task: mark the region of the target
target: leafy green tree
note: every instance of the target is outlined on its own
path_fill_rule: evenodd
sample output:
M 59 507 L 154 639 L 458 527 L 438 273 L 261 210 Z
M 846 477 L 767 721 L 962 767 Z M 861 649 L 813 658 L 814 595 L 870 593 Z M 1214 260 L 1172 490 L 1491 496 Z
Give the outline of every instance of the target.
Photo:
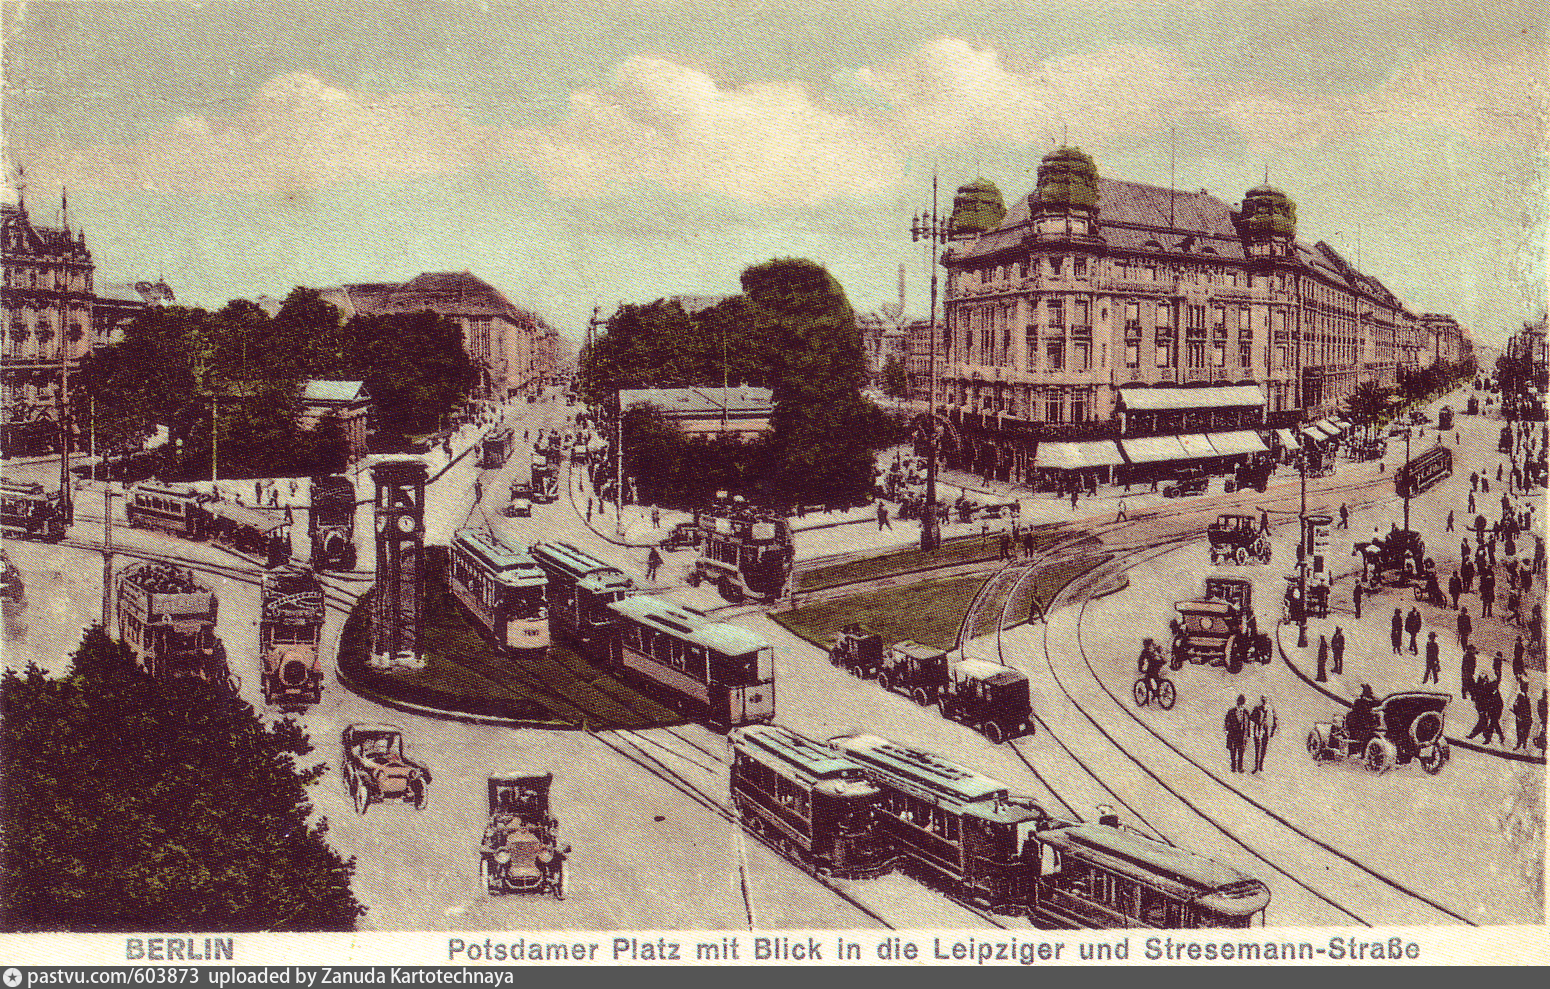
M 331 355 L 326 376 L 336 380 L 362 380 L 377 406 L 379 431 L 404 436 L 439 429 L 442 416 L 456 405 L 477 381 L 478 371 L 463 349 L 461 329 L 452 320 L 428 311 L 414 313 L 353 317 L 343 329 L 340 356 Z M 324 376 L 325 368 L 315 365 L 313 376 Z
M 609 319 L 606 333 L 596 338 L 578 372 L 578 391 L 587 403 L 611 410 L 617 408 L 617 391 L 655 387 L 678 387 L 709 382 L 695 375 L 694 351 L 702 349 L 695 344 L 697 335 L 689 318 L 676 302 L 660 300 L 648 305 L 624 305 Z
M 203 403 L 198 395 L 194 359 L 209 328 L 209 314 L 201 309 L 181 307 L 153 307 L 140 312 L 126 329 L 123 340 L 106 348 L 97 348 L 83 359 L 81 370 L 73 385 L 94 401 L 99 446 L 137 445 L 160 425 L 166 425 L 174 442 L 185 438 L 200 420 Z
M 1374 381 L 1369 380 L 1360 382 L 1352 393 L 1344 399 L 1346 408 L 1356 421 L 1365 423 L 1377 421 L 1387 413 L 1389 405 L 1390 390 L 1379 385 Z
M 23 672 L 7 670 L 0 685 L 4 855 L 0 867 L 0 926 L 9 931 L 329 931 L 352 930 L 363 910 L 349 890 L 354 861 L 344 861 L 326 843 L 327 819 L 313 819 L 305 788 L 321 776 L 323 765 L 298 768 L 295 761 L 313 749 L 305 734 L 288 718 L 268 728 L 247 703 L 226 701 L 218 689 L 194 679 L 158 680 L 141 675 L 124 647 L 96 628 L 88 631 L 66 676 L 51 679 L 32 664 Z

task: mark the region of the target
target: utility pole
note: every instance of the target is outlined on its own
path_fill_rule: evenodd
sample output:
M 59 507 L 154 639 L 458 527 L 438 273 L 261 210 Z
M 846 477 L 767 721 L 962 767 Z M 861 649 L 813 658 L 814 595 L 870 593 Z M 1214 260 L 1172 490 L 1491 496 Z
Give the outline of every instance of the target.
M 953 234 L 951 216 L 943 217 L 938 214 L 938 178 L 933 174 L 933 192 L 931 209 L 928 213 L 914 217 L 912 225 L 912 239 L 916 242 L 926 240 L 930 243 L 931 259 L 930 314 L 928 379 L 928 409 L 924 420 L 927 433 L 927 473 L 921 532 L 921 549 L 929 552 L 940 546 L 940 532 L 936 504 L 937 449 L 936 436 L 936 383 L 935 364 L 937 331 L 935 322 L 938 287 L 938 259 L 936 255 L 937 246 L 948 242 Z
M 218 431 L 217 427 L 218 417 L 218 394 L 212 392 L 212 443 L 211 466 L 211 478 L 212 486 L 217 480 L 217 459 Z
M 113 494 L 111 480 L 104 489 L 103 597 L 102 602 L 102 627 L 104 632 L 111 636 L 111 618 L 112 612 L 111 603 L 113 570 L 112 565 L 112 509 L 111 505 Z
M 1298 632 L 1298 648 L 1306 648 L 1308 644 L 1307 632 L 1308 591 L 1307 574 L 1309 550 L 1308 541 L 1307 506 L 1307 463 L 1310 447 L 1309 439 L 1305 434 L 1299 433 L 1301 449 L 1299 464 L 1301 502 L 1299 523 L 1300 529 L 1298 555 L 1298 584 L 1301 603 Z

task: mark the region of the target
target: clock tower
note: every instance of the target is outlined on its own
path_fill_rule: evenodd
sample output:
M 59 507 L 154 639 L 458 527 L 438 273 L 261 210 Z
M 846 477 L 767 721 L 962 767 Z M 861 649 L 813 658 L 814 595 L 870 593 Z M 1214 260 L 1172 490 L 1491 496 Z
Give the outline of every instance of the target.
M 424 576 L 423 571 L 424 496 L 428 473 L 424 463 L 415 459 L 377 463 L 371 468 L 375 485 L 376 585 L 373 594 L 371 634 L 372 665 L 379 667 L 403 666 L 417 668 L 425 664 L 420 652 Z

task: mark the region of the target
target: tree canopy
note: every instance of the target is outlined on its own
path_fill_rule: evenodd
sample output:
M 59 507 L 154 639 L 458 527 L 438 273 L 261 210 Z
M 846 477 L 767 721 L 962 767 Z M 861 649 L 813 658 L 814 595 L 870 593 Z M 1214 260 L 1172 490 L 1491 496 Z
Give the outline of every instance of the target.
M 853 311 L 841 287 L 824 268 L 808 260 L 786 258 L 750 267 L 741 275 L 743 293 L 689 316 L 676 301 L 662 300 L 643 306 L 622 306 L 579 360 L 579 390 L 589 404 L 616 412 L 618 390 L 647 388 L 720 387 L 724 382 L 770 387 L 775 403 L 771 434 L 760 442 L 741 445 L 714 443 L 690 444 L 661 416 L 627 418 L 626 426 L 641 429 L 640 443 L 627 431 L 625 451 L 642 493 L 714 490 L 712 478 L 753 497 L 778 503 L 835 504 L 863 500 L 872 487 L 874 451 L 892 440 L 895 430 L 882 412 L 859 395 L 866 378 L 865 358 Z M 638 459 L 629 451 L 637 445 L 655 450 L 654 459 Z
M 227 700 L 217 688 L 195 679 L 159 680 L 142 675 L 124 646 L 95 628 L 88 631 L 66 676 L 51 679 L 34 665 L 20 673 L 8 669 L 0 686 L 0 758 L 3 762 L 3 861 L 0 865 L 0 926 L 9 931 L 351 931 L 363 910 L 349 889 L 354 861 L 344 861 L 326 844 L 327 819 L 313 819 L 305 788 L 320 777 L 323 765 L 298 768 L 295 761 L 313 751 L 309 739 L 290 718 L 267 727 L 248 703 Z

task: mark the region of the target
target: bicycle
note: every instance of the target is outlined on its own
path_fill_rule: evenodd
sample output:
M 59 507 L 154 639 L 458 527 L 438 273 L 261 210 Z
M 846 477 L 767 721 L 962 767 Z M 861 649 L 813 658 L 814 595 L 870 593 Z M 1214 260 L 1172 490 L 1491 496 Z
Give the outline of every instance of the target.
M 1132 694 L 1138 706 L 1145 707 L 1154 698 L 1162 710 L 1171 710 L 1176 702 L 1176 691 L 1173 683 L 1165 677 L 1159 676 L 1153 679 L 1144 674 L 1134 682 Z

